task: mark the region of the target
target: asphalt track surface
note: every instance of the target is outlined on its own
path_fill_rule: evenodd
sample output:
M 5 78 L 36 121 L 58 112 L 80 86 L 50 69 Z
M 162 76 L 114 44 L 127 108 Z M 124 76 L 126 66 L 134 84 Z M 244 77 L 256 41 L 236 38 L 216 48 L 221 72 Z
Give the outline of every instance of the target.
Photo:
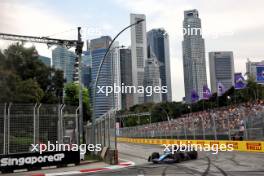
M 155 151 L 160 152 L 164 149 L 160 146 L 150 145 L 143 145 L 127 143 L 118 143 L 119 153 L 119 157 L 123 159 L 129 160 L 135 162 L 135 166 L 118 170 L 109 171 L 90 174 L 81 174 L 84 175 L 109 176 L 164 176 L 188 176 L 192 175 L 199 176 L 264 176 L 264 153 L 257 153 L 231 152 L 223 152 L 216 154 L 217 155 L 207 152 L 199 152 L 199 156 L 197 160 L 185 161 L 180 163 L 170 164 L 156 164 L 148 163 L 147 159 L 150 154 Z

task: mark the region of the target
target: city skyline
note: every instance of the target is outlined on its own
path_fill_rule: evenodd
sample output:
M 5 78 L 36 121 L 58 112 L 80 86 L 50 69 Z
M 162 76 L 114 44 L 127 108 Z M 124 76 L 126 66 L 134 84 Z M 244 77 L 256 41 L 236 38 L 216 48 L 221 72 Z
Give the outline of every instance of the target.
M 80 1 L 84 6 L 78 12 L 73 10 L 74 13 L 64 13 L 72 7 L 77 7 L 71 2 L 65 2 L 62 9 L 58 8 L 63 4 L 56 2 L 46 1 L 45 3 L 39 2 L 28 1 L 22 4 L 14 0 L 11 8 L 9 2 L 4 0 L 0 2 L 3 9 L 0 13 L 3 18 L 0 24 L 1 32 L 41 36 L 59 33 L 72 29 L 71 32 L 65 32 L 63 37 L 76 39 L 76 27 L 80 25 L 85 31 L 85 27 L 89 26 L 95 30 L 96 35 L 92 34 L 86 31 L 84 36 L 90 39 L 94 38 L 98 35 L 108 35 L 113 36 L 129 22 L 129 13 L 142 13 L 146 15 L 147 19 L 147 31 L 153 28 L 157 28 L 162 27 L 168 31 L 170 38 L 172 90 L 174 101 L 179 101 L 184 95 L 181 46 L 182 34 L 182 30 L 181 25 L 183 18 L 182 14 L 184 10 L 196 9 L 200 12 L 200 16 L 202 20 L 203 34 L 205 41 L 205 49 L 207 61 L 207 71 L 208 69 L 208 52 L 218 50 L 222 51 L 229 50 L 233 51 L 235 63 L 235 72 L 246 72 L 246 59 L 249 58 L 253 61 L 263 61 L 264 55 L 261 50 L 264 42 L 264 36 L 261 32 L 264 28 L 264 23 L 261 19 L 261 14 L 263 5 L 263 1 L 255 1 L 253 4 L 248 1 L 241 1 L 239 7 L 234 9 L 235 1 L 228 1 L 202 3 L 202 1 L 185 3 L 181 1 L 176 2 L 170 1 L 161 2 L 157 1 L 152 2 L 148 1 L 121 1 L 123 0 L 107 1 L 103 6 L 103 10 L 107 7 L 115 9 L 114 13 L 111 18 L 119 20 L 110 20 L 107 16 L 108 10 L 99 15 L 93 11 L 89 12 L 90 8 L 96 9 L 100 3 L 88 3 L 86 7 L 84 1 Z M 47 50 L 47 46 L 43 45 L 36 45 L 40 55 L 51 56 L 51 50 Z M 129 31 L 118 39 L 120 44 L 129 45 Z M 15 16 L 6 12 L 11 11 L 10 9 L 17 11 Z M 1 43 L 1 48 L 4 48 L 8 42 Z M 61 38 L 61 34 L 52 36 L 54 37 Z M 38 24 L 33 26 L 28 24 L 33 22 Z M 148 3 L 155 4 L 148 7 Z M 217 8 L 218 11 L 211 10 Z M 52 4 L 52 8 L 48 8 Z M 50 24 L 47 28 L 46 24 Z M 92 7 L 87 7 L 91 4 Z M 207 79 L 209 79 L 208 72 Z M 75 13 L 79 15 L 73 15 Z

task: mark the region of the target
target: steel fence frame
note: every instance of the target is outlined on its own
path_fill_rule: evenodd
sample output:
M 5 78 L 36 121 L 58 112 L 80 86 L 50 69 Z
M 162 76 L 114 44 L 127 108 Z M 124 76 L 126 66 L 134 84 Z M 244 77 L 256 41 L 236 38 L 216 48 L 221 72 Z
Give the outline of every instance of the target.
M 95 124 L 95 144 L 101 144 L 101 145 L 102 148 L 106 147 L 109 149 L 117 149 L 117 138 L 116 119 L 116 110 L 112 109 L 113 110 L 110 110 L 106 113 L 100 117 L 96 119 Z M 86 140 L 87 144 L 92 144 L 92 125 L 91 123 L 86 126 Z
M 73 134 L 72 138 L 72 142 L 78 142 L 79 137 L 78 132 L 78 117 L 79 119 L 78 110 L 80 109 L 72 106 L 65 105 L 45 104 L 26 104 L 0 103 L 0 155 L 4 155 L 18 153 L 30 152 L 31 144 L 38 144 L 43 143 L 47 144 L 47 140 L 55 144 L 55 142 L 62 143 L 64 136 L 66 128 L 63 124 L 66 120 L 71 121 Z

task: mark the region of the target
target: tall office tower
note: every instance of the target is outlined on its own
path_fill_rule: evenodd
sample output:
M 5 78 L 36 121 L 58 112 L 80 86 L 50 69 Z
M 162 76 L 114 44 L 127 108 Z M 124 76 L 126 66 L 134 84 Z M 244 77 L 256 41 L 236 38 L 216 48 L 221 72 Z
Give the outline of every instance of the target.
M 51 67 L 51 58 L 39 55 L 38 58 L 41 62 L 45 64 L 46 66 Z
M 112 76 L 114 86 L 121 87 L 121 76 L 120 59 L 120 55 L 119 44 L 118 42 L 114 42 L 111 49 L 112 66 L 113 78 Z M 122 106 L 121 99 L 121 91 L 119 92 L 114 92 L 114 104 L 113 108 L 117 110 L 121 110 Z
M 133 85 L 132 78 L 132 64 L 131 53 L 131 49 L 120 49 L 120 59 L 121 77 L 121 84 L 122 82 L 124 86 L 131 86 Z M 122 93 L 121 98 L 122 96 L 122 109 L 129 109 L 132 105 L 133 107 L 133 93 L 132 93 L 126 92 L 128 93 Z
M 202 97 L 203 91 L 203 86 L 207 84 L 206 69 L 205 54 L 205 49 L 204 40 L 201 33 L 201 21 L 197 10 L 189 10 L 184 12 L 184 16 L 183 27 L 185 32 L 184 35 L 184 39 L 182 43 L 183 51 L 183 65 L 184 73 L 185 95 L 185 101 L 191 103 L 191 92 L 196 91 L 200 97 Z
M 170 60 L 169 41 L 169 37 L 167 33 L 164 29 L 153 29 L 147 33 L 147 46 L 151 48 L 151 49 L 158 61 L 159 67 L 160 72 L 161 86 L 167 86 L 167 88 L 168 92 L 163 94 L 162 95 L 162 101 L 172 101 L 171 84 L 171 79 L 170 64 Z
M 103 86 L 111 86 L 120 84 L 115 81 L 119 78 L 114 78 L 114 76 L 119 72 L 114 70 L 119 68 L 121 67 L 114 65 L 119 63 L 118 61 L 116 62 L 114 61 L 120 59 L 118 58 L 115 50 L 117 50 L 115 43 L 114 46 L 110 50 L 107 56 L 105 61 L 102 66 L 99 78 L 98 79 L 98 86 L 102 87 Z M 109 46 L 112 39 L 108 36 L 102 36 L 102 37 L 91 40 L 90 45 L 91 49 L 92 61 L 92 84 L 91 82 L 92 90 L 93 93 L 94 89 L 94 85 L 99 66 Z M 103 88 L 104 92 L 98 92 L 99 88 L 95 89 L 97 90 L 95 100 L 95 104 L 92 102 L 95 113 L 96 118 L 97 118 L 104 114 L 113 108 L 121 109 L 120 108 L 121 104 L 121 99 L 120 95 L 118 98 L 120 100 L 115 99 L 116 95 L 113 95 L 113 93 L 106 94 L 104 89 Z
M 92 56 L 91 56 L 89 51 L 83 51 L 82 62 L 82 81 L 83 85 L 87 88 L 90 88 L 91 78 L 92 61 Z
M 145 102 L 152 102 L 157 103 L 161 102 L 162 98 L 162 96 L 161 91 L 159 91 L 158 93 L 155 93 L 155 87 L 159 87 L 160 90 L 161 90 L 161 82 L 160 75 L 160 71 L 159 69 L 160 67 L 157 59 L 153 52 L 152 53 L 150 47 L 148 47 L 148 58 L 145 65 L 144 82 L 144 86 L 146 90 L 145 92 L 144 99 Z
M 252 62 L 248 59 L 247 63 L 246 64 L 246 72 L 250 75 L 255 79 L 256 79 L 257 71 L 257 66 L 264 66 L 264 60 L 263 60 L 259 62 Z
M 227 90 L 233 86 L 234 84 L 234 65 L 233 52 L 227 51 L 223 51 L 219 52 L 209 52 L 209 61 L 210 75 L 211 85 L 211 89 L 213 93 L 217 92 L 218 83 L 222 83 L 224 86 L 226 90 Z
M 64 73 L 64 80 L 65 78 L 67 83 L 73 82 L 73 78 L 75 71 L 74 73 L 74 68 L 76 56 L 74 53 L 63 47 L 59 46 L 52 50 L 52 65 L 54 68 L 62 70 Z
M 147 52 L 146 45 L 147 47 L 146 40 L 146 21 L 144 21 L 140 23 L 131 27 L 131 47 L 132 67 L 132 76 L 133 86 L 143 86 L 144 78 L 144 71 L 145 63 L 147 59 Z M 140 104 L 144 103 L 144 93 L 137 93 L 133 94 L 133 104 Z M 130 22 L 131 24 L 135 23 L 140 20 L 144 19 L 145 20 L 146 19 L 145 15 L 141 14 L 130 14 Z

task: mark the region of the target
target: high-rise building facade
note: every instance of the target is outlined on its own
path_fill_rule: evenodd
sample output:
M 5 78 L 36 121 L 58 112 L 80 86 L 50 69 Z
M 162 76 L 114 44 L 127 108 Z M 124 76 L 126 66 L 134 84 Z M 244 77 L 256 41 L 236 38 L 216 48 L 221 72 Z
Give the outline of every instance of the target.
M 38 58 L 41 62 L 45 64 L 46 66 L 51 67 L 51 58 L 44 56 L 39 55 Z
M 248 59 L 247 63 L 246 64 L 246 72 L 255 79 L 256 79 L 257 71 L 257 66 L 264 66 L 264 60 L 263 60 L 259 62 L 253 62 Z
M 213 93 L 217 92 L 218 83 L 219 83 L 223 84 L 226 90 L 230 89 L 234 84 L 234 65 L 233 52 L 229 51 L 223 51 L 219 52 L 209 52 L 209 63 L 210 73 L 211 89 Z
M 64 79 L 65 79 L 67 83 L 73 82 L 74 73 L 75 73 L 74 67 L 76 56 L 73 52 L 69 51 L 68 49 L 64 47 L 59 46 L 52 50 L 52 65 L 54 68 L 62 70 L 64 73 Z
M 131 47 L 132 67 L 132 76 L 133 86 L 143 86 L 144 80 L 144 73 L 145 63 L 147 59 L 147 51 L 146 46 L 147 48 L 146 37 L 146 18 L 144 14 L 130 14 L 130 22 L 131 24 L 135 23 L 140 20 L 144 19 L 145 21 L 131 27 Z M 133 94 L 133 104 L 140 104 L 144 103 L 144 93 L 137 93 Z
M 203 94 L 203 86 L 207 84 L 206 67 L 205 54 L 205 48 L 204 39 L 202 38 L 201 27 L 201 21 L 198 11 L 196 9 L 192 10 L 184 11 L 184 19 L 183 24 L 184 34 L 184 38 L 182 43 L 183 53 L 183 66 L 184 74 L 185 96 L 185 102 L 191 102 L 191 92 L 196 91 L 201 98 Z
M 156 93 L 154 89 L 157 87 L 161 88 L 160 69 L 159 71 L 160 67 L 158 61 L 154 55 L 153 55 L 149 57 L 148 58 L 145 65 L 144 82 L 144 86 L 146 90 L 145 93 L 144 97 L 144 101 L 147 103 L 150 102 L 157 103 L 161 102 L 162 98 L 162 94 L 163 93 L 159 92 Z
M 172 101 L 171 84 L 171 79 L 170 64 L 170 60 L 169 41 L 169 37 L 167 33 L 164 29 L 151 29 L 147 34 L 147 46 L 151 48 L 151 50 L 154 54 L 158 61 L 160 74 L 161 84 L 161 86 L 167 86 L 167 93 L 162 94 L 162 101 Z
M 114 86 L 122 87 L 121 86 L 121 76 L 120 59 L 120 55 L 119 44 L 118 42 L 114 42 L 111 49 L 110 48 L 112 65 L 113 78 L 112 78 Z M 122 106 L 121 97 L 121 91 L 117 91 L 113 93 L 114 97 L 114 103 L 113 108 L 117 110 L 121 110 Z
M 117 85 L 121 84 L 116 81 L 120 78 L 114 78 L 114 75 L 119 74 L 117 73 L 121 70 L 117 71 L 115 70 L 121 67 L 116 65 L 117 64 L 121 62 L 117 61 L 115 61 L 119 59 L 119 54 L 114 51 L 119 49 L 115 45 L 110 50 L 102 66 L 99 78 L 98 79 L 98 83 L 97 85 L 101 87 L 106 86 L 110 86 Z M 94 90 L 94 85 L 97 73 L 101 62 L 109 46 L 112 39 L 108 36 L 102 36 L 102 37 L 91 40 L 90 44 L 92 59 L 92 71 L 91 69 L 92 81 L 91 85 L 92 89 L 92 93 Z M 121 109 L 121 96 L 117 96 L 112 93 L 108 94 L 107 96 L 105 92 L 98 92 L 99 89 L 97 88 L 96 96 L 95 98 L 95 102 L 92 102 L 95 113 L 96 118 L 97 118 L 104 114 L 113 108 L 120 109 Z
M 131 53 L 131 49 L 120 49 L 120 59 L 121 77 L 121 83 L 125 86 L 131 86 L 133 85 L 132 78 L 132 62 Z M 122 96 L 122 109 L 129 109 L 132 105 L 133 107 L 133 94 L 128 92 L 129 93 L 122 93 L 121 98 Z
M 91 81 L 91 77 L 92 61 L 92 56 L 89 51 L 84 51 L 83 53 L 84 55 L 82 57 L 82 81 L 83 85 L 87 88 L 90 88 Z

